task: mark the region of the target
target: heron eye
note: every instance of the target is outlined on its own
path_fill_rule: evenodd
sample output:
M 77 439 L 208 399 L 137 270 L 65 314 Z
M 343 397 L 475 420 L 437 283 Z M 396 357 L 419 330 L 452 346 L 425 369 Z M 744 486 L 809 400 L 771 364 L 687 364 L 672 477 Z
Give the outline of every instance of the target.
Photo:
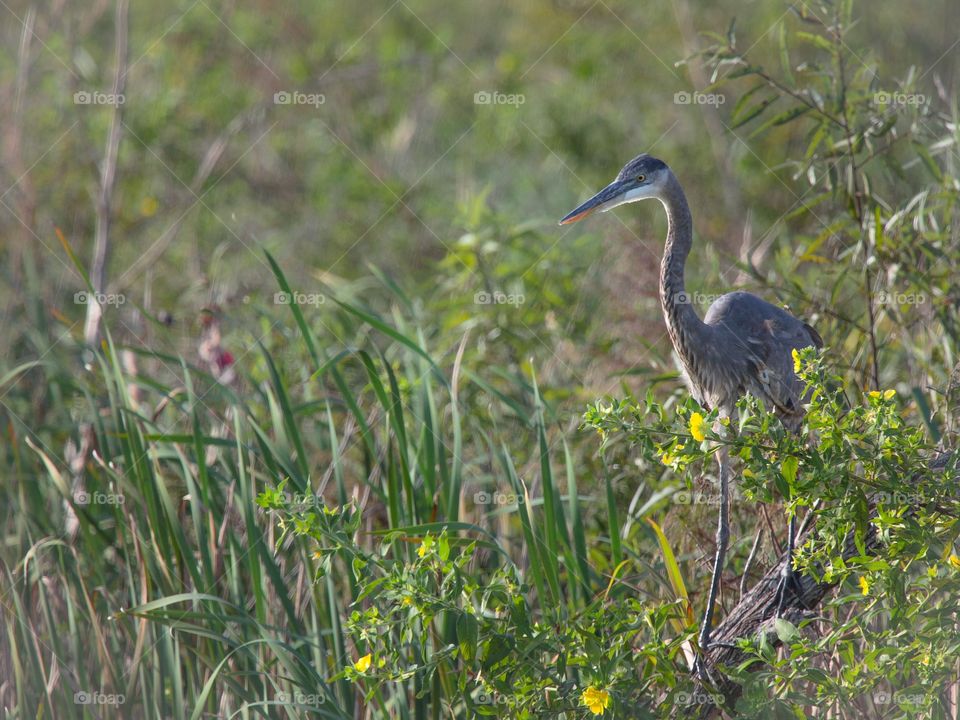
M 645 178 L 645 175 L 642 174 L 637 176 L 636 181 L 640 183 L 644 182 Z

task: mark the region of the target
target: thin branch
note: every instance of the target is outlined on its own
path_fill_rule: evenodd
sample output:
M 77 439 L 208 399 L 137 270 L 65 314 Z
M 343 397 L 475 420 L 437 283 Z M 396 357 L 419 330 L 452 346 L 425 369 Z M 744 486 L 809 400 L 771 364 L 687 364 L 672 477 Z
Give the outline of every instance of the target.
M 99 298 L 105 287 L 106 268 L 110 252 L 109 240 L 112 198 L 115 184 L 119 146 L 122 133 L 122 117 L 126 79 L 128 28 L 128 0 L 116 0 L 115 27 L 116 44 L 114 81 L 112 91 L 113 98 L 112 115 L 101 172 L 101 181 L 96 207 L 96 222 L 94 250 L 90 279 L 95 296 L 88 301 L 84 335 L 86 344 L 91 347 L 97 345 L 102 309 Z
M 870 267 L 870 247 L 869 238 L 864 226 L 863 197 L 858 180 L 859 167 L 857 162 L 854 138 L 848 112 L 849 108 L 845 72 L 844 51 L 841 26 L 838 7 L 835 25 L 837 29 L 832 33 L 835 41 L 838 76 L 840 87 L 842 125 L 846 139 L 847 149 L 849 156 L 854 210 L 865 249 L 864 280 L 868 314 L 868 335 L 870 342 L 873 388 L 879 390 L 878 348 L 876 338 L 876 315 L 873 296 L 873 279 Z
M 35 8 L 30 7 L 24 15 L 18 52 L 14 104 L 4 144 L 6 166 L 11 172 L 11 183 L 3 195 L 11 192 L 16 187 L 20 191 L 15 195 L 17 206 L 16 216 L 21 220 L 18 230 L 21 241 L 12 244 L 9 260 L 10 275 L 13 286 L 19 287 L 25 254 L 32 251 L 33 241 L 31 230 L 34 224 L 37 201 L 35 188 L 29 176 L 29 169 L 23 159 L 24 100 L 27 94 L 31 62 L 30 58 L 36 18 Z

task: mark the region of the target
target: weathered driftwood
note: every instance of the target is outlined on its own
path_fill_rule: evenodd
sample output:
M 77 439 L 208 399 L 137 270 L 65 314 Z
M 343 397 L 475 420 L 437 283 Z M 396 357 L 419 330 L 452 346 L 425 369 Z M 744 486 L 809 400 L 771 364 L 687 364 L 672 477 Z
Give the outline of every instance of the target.
M 786 558 L 784 554 L 713 630 L 711 647 L 706 654 L 703 664 L 710 682 L 699 682 L 693 695 L 694 703 L 683 707 L 677 707 L 672 716 L 678 718 L 699 718 L 705 720 L 719 716 L 724 709 L 732 709 L 741 692 L 741 687 L 722 672 L 724 667 L 735 667 L 747 659 L 748 655 L 735 646 L 739 639 L 754 639 L 764 632 L 770 645 L 777 646 L 780 641 L 774 629 L 778 602 L 778 593 L 782 565 Z M 816 613 L 816 609 L 835 588 L 836 583 L 820 583 L 811 577 L 797 573 L 799 593 L 788 592 L 784 602 L 782 617 L 795 624 Z M 847 537 L 843 557 L 850 560 L 859 555 L 852 533 Z M 877 537 L 871 524 L 864 542 L 868 554 L 876 548 Z M 947 464 L 950 455 L 944 452 L 930 464 L 931 470 L 942 470 Z M 802 547 L 814 529 L 812 521 L 797 540 L 797 547 Z M 870 503 L 870 515 L 875 514 L 875 502 Z
M 674 716 L 680 718 L 698 717 L 704 719 L 718 716 L 725 706 L 732 708 L 740 694 L 740 686 L 726 677 L 722 669 L 738 665 L 749 657 L 735 645 L 739 639 L 756 639 L 760 633 L 766 633 L 768 642 L 775 646 L 779 644 L 779 639 L 774 631 L 782 564 L 786 558 L 784 554 L 713 630 L 711 646 L 704 659 L 704 667 L 711 681 L 699 683 L 692 696 L 695 701 L 692 705 L 677 708 Z M 799 595 L 789 591 L 784 599 L 782 617 L 796 625 L 811 613 L 834 588 L 833 584 L 817 582 L 810 577 L 797 573 L 795 577 L 801 590 Z M 812 527 L 798 538 L 797 547 L 802 546 L 812 531 Z M 851 558 L 858 552 L 850 541 L 847 548 Z M 871 547 L 875 540 L 872 533 L 866 544 Z

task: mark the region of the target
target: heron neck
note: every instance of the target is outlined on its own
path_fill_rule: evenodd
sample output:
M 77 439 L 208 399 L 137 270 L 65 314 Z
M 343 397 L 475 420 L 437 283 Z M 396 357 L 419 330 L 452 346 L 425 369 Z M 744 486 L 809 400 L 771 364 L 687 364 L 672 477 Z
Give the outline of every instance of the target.
M 707 327 L 696 314 L 690 295 L 685 291 L 684 274 L 685 262 L 692 245 L 692 217 L 683 189 L 675 177 L 671 176 L 663 192 L 659 197 L 666 211 L 668 220 L 668 232 L 661 264 L 660 285 L 660 298 L 668 330 L 674 346 L 681 358 L 686 359 L 693 340 L 701 338 L 707 331 Z

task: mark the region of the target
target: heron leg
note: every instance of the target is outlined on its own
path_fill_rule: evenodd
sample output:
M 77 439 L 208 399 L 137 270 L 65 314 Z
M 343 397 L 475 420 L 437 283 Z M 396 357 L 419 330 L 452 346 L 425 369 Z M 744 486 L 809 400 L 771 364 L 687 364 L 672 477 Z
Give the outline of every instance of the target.
M 788 523 L 788 528 L 786 556 L 781 572 L 781 577 L 777 593 L 777 605 L 776 618 L 782 616 L 788 588 L 799 597 L 801 589 L 793 567 L 793 556 L 795 548 L 796 530 L 796 515 L 791 513 Z
M 718 451 L 718 458 L 720 481 L 720 504 L 716 542 L 716 553 L 708 598 L 698 640 L 701 656 L 706 653 L 710 643 L 714 610 L 719 591 L 720 583 L 729 537 L 729 527 L 728 504 L 730 467 L 728 450 L 724 447 Z

